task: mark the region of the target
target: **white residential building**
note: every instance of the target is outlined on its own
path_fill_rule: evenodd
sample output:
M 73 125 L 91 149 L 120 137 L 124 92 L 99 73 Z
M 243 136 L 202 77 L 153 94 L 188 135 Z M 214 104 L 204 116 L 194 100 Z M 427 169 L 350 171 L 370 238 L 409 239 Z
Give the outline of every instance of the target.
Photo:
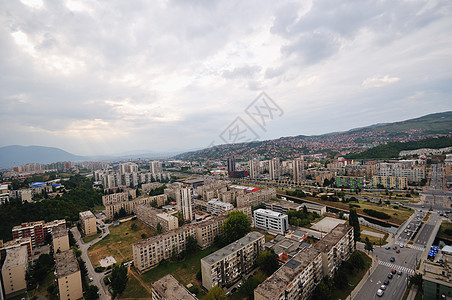
M 207 212 L 217 215 L 223 212 L 229 211 L 233 209 L 234 208 L 232 204 L 223 202 L 216 199 L 213 199 L 207 202 Z
M 288 227 L 288 216 L 282 213 L 276 212 L 270 210 L 264 209 L 258 209 L 253 212 L 254 222 L 256 228 L 261 229 L 275 233 L 283 234 L 287 231 Z

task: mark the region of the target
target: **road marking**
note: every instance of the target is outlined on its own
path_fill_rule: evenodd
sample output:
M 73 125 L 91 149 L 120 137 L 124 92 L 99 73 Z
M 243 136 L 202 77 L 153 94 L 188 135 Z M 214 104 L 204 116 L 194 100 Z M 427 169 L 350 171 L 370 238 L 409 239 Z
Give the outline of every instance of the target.
M 400 266 L 387 262 L 379 260 L 378 263 L 379 264 L 388 267 L 392 269 L 396 269 L 397 271 L 401 271 L 405 273 L 411 274 L 414 273 L 413 269 L 407 268 L 409 267 Z
M 412 245 L 407 244 L 406 247 L 416 250 L 421 251 L 423 252 L 425 249 L 424 247 Z

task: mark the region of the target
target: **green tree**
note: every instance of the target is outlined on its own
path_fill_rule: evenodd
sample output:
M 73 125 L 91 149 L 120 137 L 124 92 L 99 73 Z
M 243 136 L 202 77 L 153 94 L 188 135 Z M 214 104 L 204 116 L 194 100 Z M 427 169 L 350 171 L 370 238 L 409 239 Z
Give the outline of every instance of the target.
M 235 211 L 228 214 L 228 218 L 224 223 L 222 227 L 224 234 L 225 240 L 230 243 L 239 239 L 247 234 L 251 229 L 250 223 L 247 215 L 240 211 Z
M 179 226 L 183 226 L 185 222 L 185 221 L 182 211 L 178 211 L 175 215 L 178 219 L 178 224 Z
M 349 282 L 348 281 L 347 275 L 344 270 L 340 269 L 339 269 L 334 278 L 334 283 L 337 288 L 342 289 L 348 286 Z
M 355 251 L 351 256 L 349 260 L 350 264 L 354 267 L 352 268 L 360 270 L 365 268 L 365 262 L 363 258 L 361 253 L 359 251 Z
M 212 288 L 204 298 L 206 300 L 226 300 L 227 298 L 225 293 L 223 289 L 217 286 L 216 286 Z
M 269 250 L 265 250 L 258 254 L 257 263 L 260 269 L 262 270 L 269 276 L 272 274 L 279 268 L 278 257 L 273 251 Z
M 136 223 L 132 223 L 131 226 L 131 230 L 136 231 L 139 229 Z
M 115 294 L 121 294 L 125 289 L 128 280 L 127 273 L 127 268 L 121 264 L 117 265 L 115 264 L 112 269 L 111 278 L 111 286 Z
M 373 245 L 370 241 L 368 237 L 366 237 L 365 240 L 365 250 L 369 252 L 373 252 L 374 248 L 373 250 Z
M 357 213 L 355 209 L 350 209 L 349 218 L 349 223 L 354 229 L 354 243 L 356 249 L 356 242 L 360 240 L 360 226 Z
M 161 222 L 157 223 L 156 230 L 157 230 L 157 234 L 161 234 L 163 232 L 163 228 L 161 224 L 159 223 Z
M 414 284 L 415 286 L 416 284 L 421 291 L 422 289 L 423 284 L 422 286 L 423 281 L 422 274 L 418 273 L 415 273 L 409 277 L 410 282 Z
M 189 235 L 186 240 L 186 250 L 187 254 L 190 254 L 196 252 L 197 248 L 197 240 L 191 235 Z
M 99 290 L 97 286 L 95 285 L 90 285 L 87 289 L 85 296 L 85 299 L 88 300 L 92 300 L 97 299 L 99 298 L 98 291 Z

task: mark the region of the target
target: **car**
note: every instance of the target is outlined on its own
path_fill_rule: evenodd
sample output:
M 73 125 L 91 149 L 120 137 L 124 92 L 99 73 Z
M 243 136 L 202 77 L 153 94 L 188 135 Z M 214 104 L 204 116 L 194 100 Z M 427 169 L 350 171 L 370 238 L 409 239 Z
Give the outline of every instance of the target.
M 385 290 L 386 289 L 386 285 L 382 285 L 380 288 L 381 290 Z
M 397 248 L 396 244 L 395 246 L 394 244 L 393 249 L 396 250 Z
M 425 208 L 424 204 L 423 206 L 422 204 L 422 208 Z M 422 213 L 422 210 L 421 211 Z
M 383 285 L 387 285 L 385 286 L 389 285 L 390 281 L 387 279 L 383 282 L 385 284 Z
M 389 273 L 387 277 L 389 278 L 387 279 L 392 279 L 393 278 L 393 274 Z
M 104 275 L 108 275 L 109 274 L 113 271 L 110 269 L 111 270 L 107 270 L 104 274 Z
M 385 249 L 388 250 L 392 248 L 390 246 L 386 246 Z
M 391 272 L 392 274 L 396 274 L 397 271 L 394 269 L 392 269 Z
M 378 289 L 376 294 L 378 295 L 376 296 L 382 297 L 384 293 L 384 291 L 380 289 Z
M 93 280 L 93 278 L 91 277 L 89 277 L 89 281 L 92 282 Z
M 393 258 L 392 256 L 390 259 L 390 262 L 394 262 L 395 260 L 394 256 Z
M 397 273 L 397 275 L 402 275 L 402 271 L 399 270 Z
M 404 248 L 404 245 L 402 244 L 400 244 L 400 248 Z
M 406 233 L 409 231 L 406 229 L 403 231 Z
M 397 248 L 396 253 L 400 253 L 400 250 L 398 249 Z
M 231 293 L 235 293 L 237 290 L 237 288 L 235 287 L 231 289 Z

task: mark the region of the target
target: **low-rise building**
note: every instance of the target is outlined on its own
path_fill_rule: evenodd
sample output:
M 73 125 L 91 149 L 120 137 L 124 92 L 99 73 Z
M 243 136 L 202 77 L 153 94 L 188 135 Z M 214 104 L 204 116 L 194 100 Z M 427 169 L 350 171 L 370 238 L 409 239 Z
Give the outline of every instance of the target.
M 313 248 L 317 250 L 322 254 L 323 276 L 328 276 L 332 277 L 343 261 L 347 260 L 351 255 L 353 253 L 354 241 L 353 227 L 343 224 L 339 224 L 330 231 L 330 232 L 314 245 Z
M 254 225 L 256 228 L 275 233 L 283 234 L 287 231 L 289 223 L 288 222 L 288 217 L 287 215 L 270 210 L 262 209 L 258 209 L 253 212 L 254 221 Z
M 373 187 L 375 188 L 379 186 L 380 185 L 384 187 L 384 188 L 397 189 L 406 189 L 408 185 L 408 181 L 406 177 L 383 176 L 373 176 L 372 181 Z
M 83 297 L 82 283 L 81 278 L 81 274 L 77 260 L 75 255 L 72 250 L 69 250 L 58 253 L 55 253 L 55 270 L 59 293 L 59 299 L 64 300 L 82 299 Z
M 26 274 L 28 267 L 27 250 L 26 246 L 22 246 L 11 248 L 6 250 L 6 257 L 1 268 L 2 272 L 3 285 L 5 292 L 5 296 L 8 298 L 26 291 L 27 286 L 26 279 Z
M 232 204 L 223 202 L 218 200 L 219 199 L 213 199 L 207 202 L 207 211 L 210 213 L 217 215 L 223 212 L 226 212 L 231 210 L 234 208 Z
M 202 282 L 204 287 L 209 290 L 216 286 L 222 287 L 234 282 L 244 274 L 248 272 L 255 266 L 258 255 L 263 250 L 263 246 L 265 242 L 264 235 L 257 232 L 251 232 L 242 238 L 205 257 L 201 259 Z
M 174 278 L 171 274 L 168 274 L 151 284 L 152 290 L 152 300 L 171 300 L 176 299 L 185 300 L 197 300 L 197 298 L 190 293 L 185 287 Z
M 319 251 L 309 248 L 305 248 L 297 254 L 263 282 L 254 290 L 254 300 L 280 300 L 291 299 L 302 300 L 309 299 L 313 291 L 322 278 L 322 258 Z
M 91 211 L 85 211 L 79 213 L 81 228 L 82 228 L 82 232 L 87 236 L 93 235 L 97 233 L 96 217 L 94 215 Z
M 296 238 L 292 238 L 281 235 L 277 235 L 274 239 L 270 241 L 265 243 L 265 249 L 272 249 L 282 263 L 292 258 L 301 250 L 305 248 L 309 248 L 311 245 L 308 243 L 303 241 Z
M 178 228 L 178 221 L 177 217 L 167 213 L 163 212 L 163 210 L 156 209 L 143 204 L 141 204 L 136 206 L 135 211 L 137 218 L 144 223 L 153 228 L 156 229 L 158 224 L 162 225 L 163 233 Z
M 167 201 L 167 196 L 163 194 L 162 195 L 150 196 L 143 196 L 133 200 L 113 203 L 105 206 L 106 216 L 107 219 L 112 219 L 116 216 L 114 215 L 119 213 L 121 209 L 125 210 L 126 214 L 131 214 L 136 212 L 135 207 L 142 204 L 149 205 L 154 203 L 156 207 L 160 207 L 164 205 Z
M 316 204 L 308 203 L 295 203 L 282 200 L 280 201 L 269 201 L 264 203 L 266 208 L 267 209 L 272 210 L 276 212 L 285 213 L 289 210 L 303 210 L 303 207 L 306 207 L 308 212 L 315 213 L 316 213 L 321 216 L 322 215 L 326 213 L 326 206 Z
M 53 230 L 52 235 L 52 244 L 54 253 L 66 251 L 70 249 L 69 242 L 68 232 L 67 229 L 63 229 L 59 228 L 61 229 Z
M 442 255 L 437 256 L 434 262 L 427 260 L 423 261 L 423 268 L 422 272 L 424 299 L 452 299 L 452 254 L 450 253 L 443 252 Z

